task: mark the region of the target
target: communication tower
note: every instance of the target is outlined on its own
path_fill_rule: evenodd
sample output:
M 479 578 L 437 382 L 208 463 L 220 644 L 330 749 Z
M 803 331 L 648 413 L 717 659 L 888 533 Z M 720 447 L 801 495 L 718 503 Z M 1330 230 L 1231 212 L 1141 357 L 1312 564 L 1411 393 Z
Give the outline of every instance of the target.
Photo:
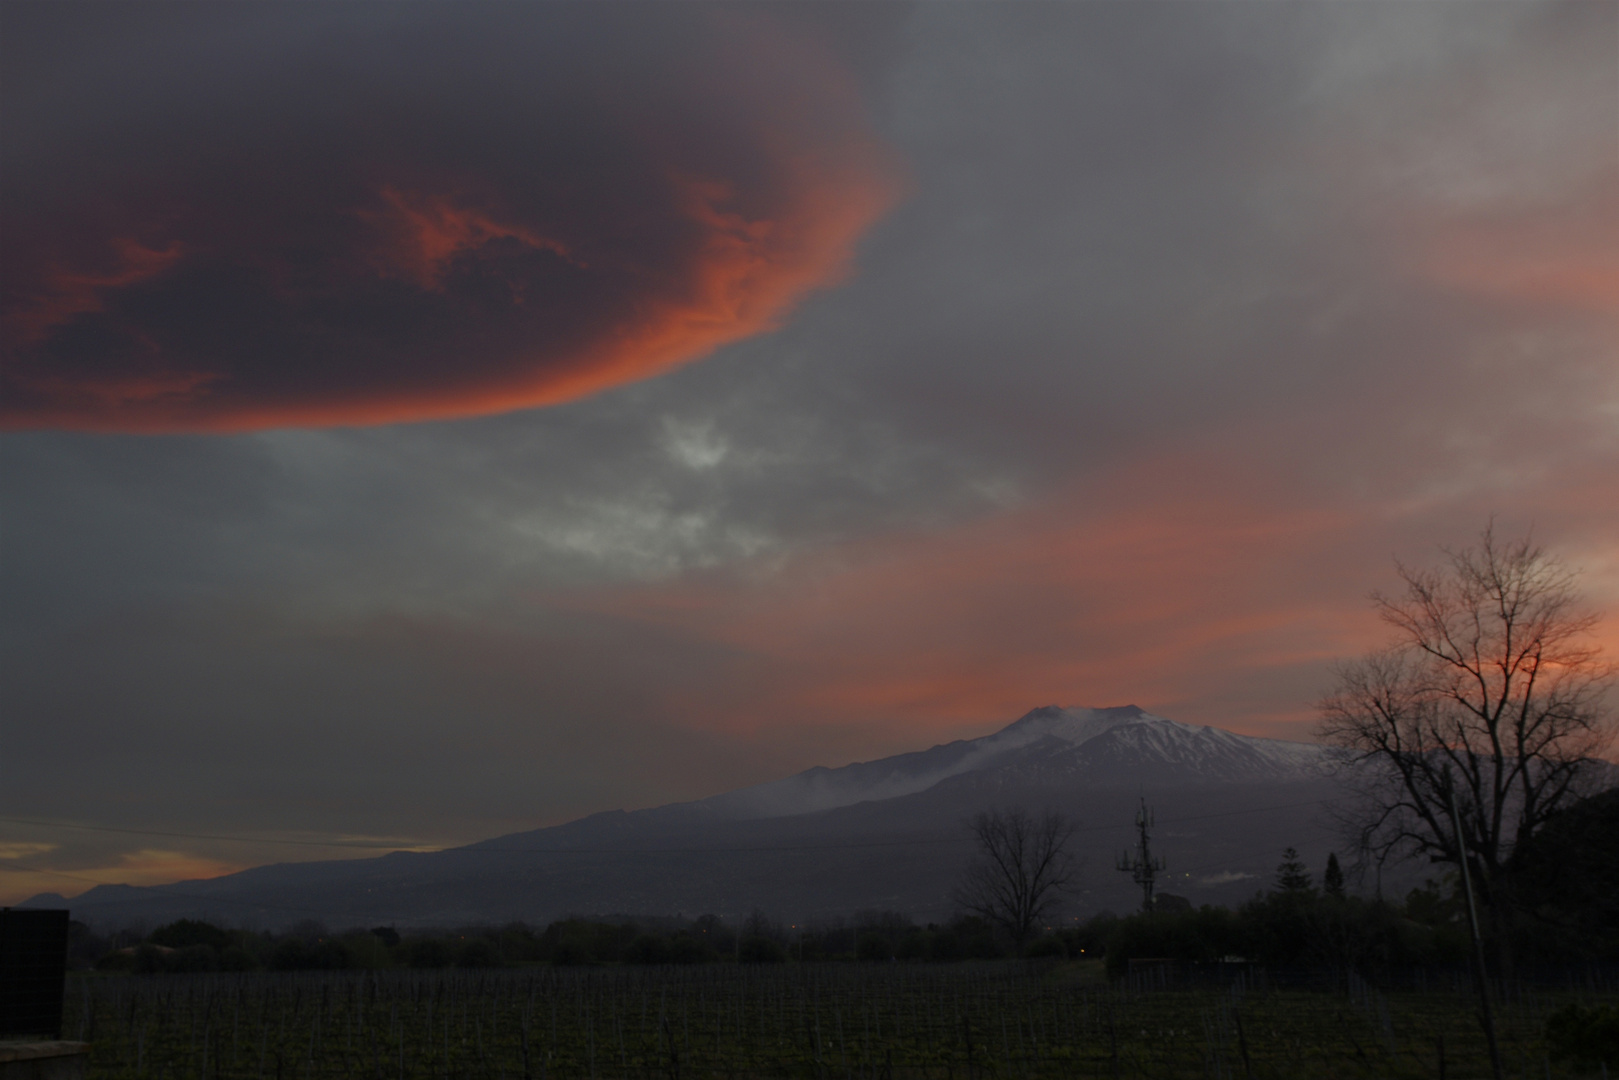
M 1120 853 L 1117 862 L 1117 870 L 1132 873 L 1133 881 L 1143 889 L 1143 912 L 1150 913 L 1153 909 L 1153 896 L 1156 875 L 1167 868 L 1162 857 L 1154 857 L 1150 851 L 1150 830 L 1153 823 L 1152 813 L 1146 805 L 1143 797 L 1136 818 L 1138 841 L 1134 852 L 1126 851 Z

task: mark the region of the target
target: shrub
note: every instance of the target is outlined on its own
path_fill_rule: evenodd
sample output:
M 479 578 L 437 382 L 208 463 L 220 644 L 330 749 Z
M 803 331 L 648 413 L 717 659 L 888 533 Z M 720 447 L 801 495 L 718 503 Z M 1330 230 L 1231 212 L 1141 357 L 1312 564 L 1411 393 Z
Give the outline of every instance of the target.
M 297 937 L 288 937 L 277 943 L 270 956 L 270 968 L 281 971 L 304 970 L 336 970 L 354 967 L 354 957 L 342 942 L 328 938 L 309 940 Z
M 857 941 L 857 958 L 863 961 L 885 961 L 893 959 L 895 951 L 886 936 L 874 931 L 867 931 L 860 934 Z
M 901 940 L 895 951 L 896 958 L 902 960 L 924 960 L 928 954 L 929 939 L 927 933 L 919 929 L 912 929 Z
M 374 931 L 356 931 L 345 934 L 340 941 L 351 957 L 351 966 L 371 970 L 389 967 L 393 962 L 393 956 L 384 940 L 376 935 Z
M 217 952 L 229 947 L 232 942 L 232 936 L 229 932 L 211 924 L 198 920 L 182 919 L 154 930 L 148 937 L 149 943 L 179 950 L 198 945 L 207 945 Z
M 512 923 L 503 928 L 498 935 L 498 949 L 503 958 L 509 962 L 521 963 L 538 961 L 544 958 L 543 944 L 538 936 L 526 925 L 519 923 Z
M 590 951 L 586 943 L 575 939 L 567 939 L 557 943 L 552 951 L 551 960 L 553 964 L 560 966 L 576 966 L 590 963 L 592 959 Z
M 623 955 L 623 962 L 633 964 L 664 964 L 670 962 L 670 951 L 665 941 L 652 935 L 643 933 L 634 938 L 625 949 Z
M 703 963 L 715 959 L 715 951 L 706 944 L 684 931 L 671 936 L 667 944 L 668 962 L 680 964 Z
M 461 948 L 455 965 L 461 968 L 486 968 L 500 966 L 501 960 L 495 948 L 487 939 L 479 937 L 468 940 Z
M 259 966 L 252 954 L 240 944 L 234 944 L 219 953 L 219 969 L 223 971 L 238 972 L 253 970 Z
M 993 929 L 986 921 L 976 916 L 964 916 L 941 928 L 930 928 L 927 959 L 938 962 L 972 959 L 990 959 L 1002 956 L 1002 949 Z
M 1031 942 L 1024 950 L 1024 956 L 1031 959 L 1050 958 L 1062 959 L 1067 957 L 1068 953 L 1064 940 L 1058 934 L 1047 934 Z
M 1605 1066 L 1609 1063 L 1619 1064 L 1619 1006 L 1605 1005 L 1587 1008 L 1572 1003 L 1548 1017 L 1545 1035 L 1553 1056 L 1561 1061 L 1568 1060 L 1587 1068 Z
M 136 967 L 136 960 L 135 949 L 125 950 L 121 949 L 107 953 L 97 960 L 95 966 L 97 970 L 113 972 L 133 972 Z
M 555 963 L 566 965 L 592 963 L 607 963 L 620 960 L 626 948 L 639 934 L 632 925 L 602 923 L 579 919 L 570 919 L 551 923 L 539 939 L 539 954 Z
M 136 947 L 133 957 L 133 970 L 140 974 L 152 974 L 167 970 L 167 956 L 172 950 L 165 947 L 157 946 L 148 943 Z
M 448 967 L 452 959 L 451 950 L 443 940 L 436 938 L 419 938 L 409 942 L 405 948 L 407 961 L 410 967 L 421 969 L 435 969 Z
M 220 968 L 219 953 L 209 944 L 196 944 L 178 949 L 168 955 L 165 970 L 177 972 L 199 972 L 216 971 Z
M 1140 914 L 1116 921 L 1106 942 L 1106 970 L 1110 977 L 1121 977 L 1128 969 L 1129 960 L 1137 958 L 1162 958 L 1187 961 L 1213 961 L 1239 950 L 1242 937 L 1238 916 L 1225 909 L 1206 906 L 1196 911 L 1178 914 Z
M 785 948 L 779 943 L 760 934 L 743 938 L 739 946 L 739 959 L 745 963 L 784 963 L 788 958 Z

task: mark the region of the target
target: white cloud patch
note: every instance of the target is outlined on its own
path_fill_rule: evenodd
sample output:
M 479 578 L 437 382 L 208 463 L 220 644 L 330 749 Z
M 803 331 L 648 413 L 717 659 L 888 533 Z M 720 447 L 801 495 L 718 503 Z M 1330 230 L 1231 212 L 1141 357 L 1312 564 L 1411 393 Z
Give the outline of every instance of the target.
M 730 443 L 715 428 L 711 422 L 688 422 L 667 416 L 664 421 L 662 447 L 672 461 L 696 471 L 706 471 L 720 465 L 730 454 Z
M 1198 883 L 1204 887 L 1225 885 L 1257 877 L 1253 874 L 1245 872 L 1224 871 L 1200 878 Z

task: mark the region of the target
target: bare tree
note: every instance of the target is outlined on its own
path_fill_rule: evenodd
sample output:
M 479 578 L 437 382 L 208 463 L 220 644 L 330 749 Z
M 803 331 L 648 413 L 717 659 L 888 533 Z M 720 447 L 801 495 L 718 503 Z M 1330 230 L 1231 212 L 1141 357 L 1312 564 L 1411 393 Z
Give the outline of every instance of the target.
M 1573 574 L 1526 538 L 1502 543 L 1491 527 L 1485 528 L 1476 547 L 1449 550 L 1441 568 L 1421 571 L 1397 564 L 1405 589 L 1396 597 L 1374 594 L 1373 602 L 1395 636 L 1389 647 L 1338 668 L 1336 689 L 1320 703 L 1322 740 L 1349 751 L 1344 774 L 1360 796 L 1344 816 L 1363 855 L 1380 861 L 1403 856 L 1425 856 L 1460 867 L 1464 852 L 1474 881 L 1502 930 L 1511 908 L 1506 871 L 1507 858 L 1550 818 L 1605 775 L 1597 758 L 1612 736 L 1613 718 L 1605 699 L 1613 673 L 1591 636 L 1597 617 L 1582 607 Z M 1460 808 L 1460 831 L 1449 820 L 1452 790 Z
M 980 813 L 969 824 L 978 846 L 978 855 L 968 866 L 954 898 L 959 905 L 1004 930 L 1020 951 L 1043 917 L 1051 911 L 1074 876 L 1074 863 L 1066 849 L 1074 828 L 1064 815 L 1049 810 L 1036 817 L 1021 808 Z

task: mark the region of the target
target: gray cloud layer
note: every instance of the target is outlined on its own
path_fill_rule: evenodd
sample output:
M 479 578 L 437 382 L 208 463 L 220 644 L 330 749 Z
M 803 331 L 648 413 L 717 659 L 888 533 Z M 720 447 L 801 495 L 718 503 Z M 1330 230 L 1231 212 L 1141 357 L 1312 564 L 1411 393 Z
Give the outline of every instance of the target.
M 1619 174 L 1612 5 L 929 5 L 878 17 L 845 5 L 786 10 L 791 33 L 812 35 L 837 56 L 906 169 L 906 197 L 865 237 L 854 275 L 806 302 L 781 329 L 729 346 L 699 365 L 561 407 L 440 424 L 166 437 L 30 433 L 4 439 L 6 552 L 1 568 L 5 759 L 0 761 L 0 811 L 198 831 L 325 830 L 448 842 L 620 805 L 694 797 L 816 763 L 872 756 L 982 728 L 1010 715 L 797 702 L 804 687 L 840 682 L 855 661 L 824 660 L 820 627 L 886 627 L 895 607 L 915 606 L 915 624 L 870 634 L 871 669 L 911 671 L 939 596 L 961 599 L 962 634 L 986 653 L 1059 658 L 1002 668 L 1027 681 L 1023 706 L 1058 698 L 1081 705 L 1114 685 L 1062 673 L 1059 659 L 1131 641 L 1140 691 L 1121 690 L 1145 705 L 1180 701 L 1184 720 L 1307 713 L 1328 658 L 1320 649 L 1357 646 L 1363 591 L 1385 574 L 1391 550 L 1419 560 L 1437 542 L 1459 542 L 1498 509 L 1589 565 L 1599 602 L 1619 596 L 1611 199 L 1601 193 Z M 1204 630 L 1217 640 L 1222 614 L 1347 626 L 1293 656 L 1210 650 L 1160 682 L 1147 643 Z M 1250 539 L 1212 544 L 1198 556 L 1084 566 L 1085 553 L 1155 551 L 1159 531 L 1244 526 Z M 71 841 L 70 834 L 17 829 L 29 841 L 61 844 L 54 866 L 96 869 L 134 846 Z M 586 36 L 610 71 L 669 46 L 615 25 Z M 997 583 L 1006 563 L 1051 554 L 1050 592 L 1015 594 Z M 1153 582 L 1210 588 L 1205 610 L 1168 606 Z M 1288 595 L 1268 594 L 1241 552 L 1265 552 Z M 256 861 L 258 849 L 193 844 L 183 850 L 228 862 Z M 196 8 L 175 9 L 174 48 L 184 51 Z M 1084 637 L 1058 627 L 1083 597 Z M 846 581 L 908 582 L 888 597 Z

